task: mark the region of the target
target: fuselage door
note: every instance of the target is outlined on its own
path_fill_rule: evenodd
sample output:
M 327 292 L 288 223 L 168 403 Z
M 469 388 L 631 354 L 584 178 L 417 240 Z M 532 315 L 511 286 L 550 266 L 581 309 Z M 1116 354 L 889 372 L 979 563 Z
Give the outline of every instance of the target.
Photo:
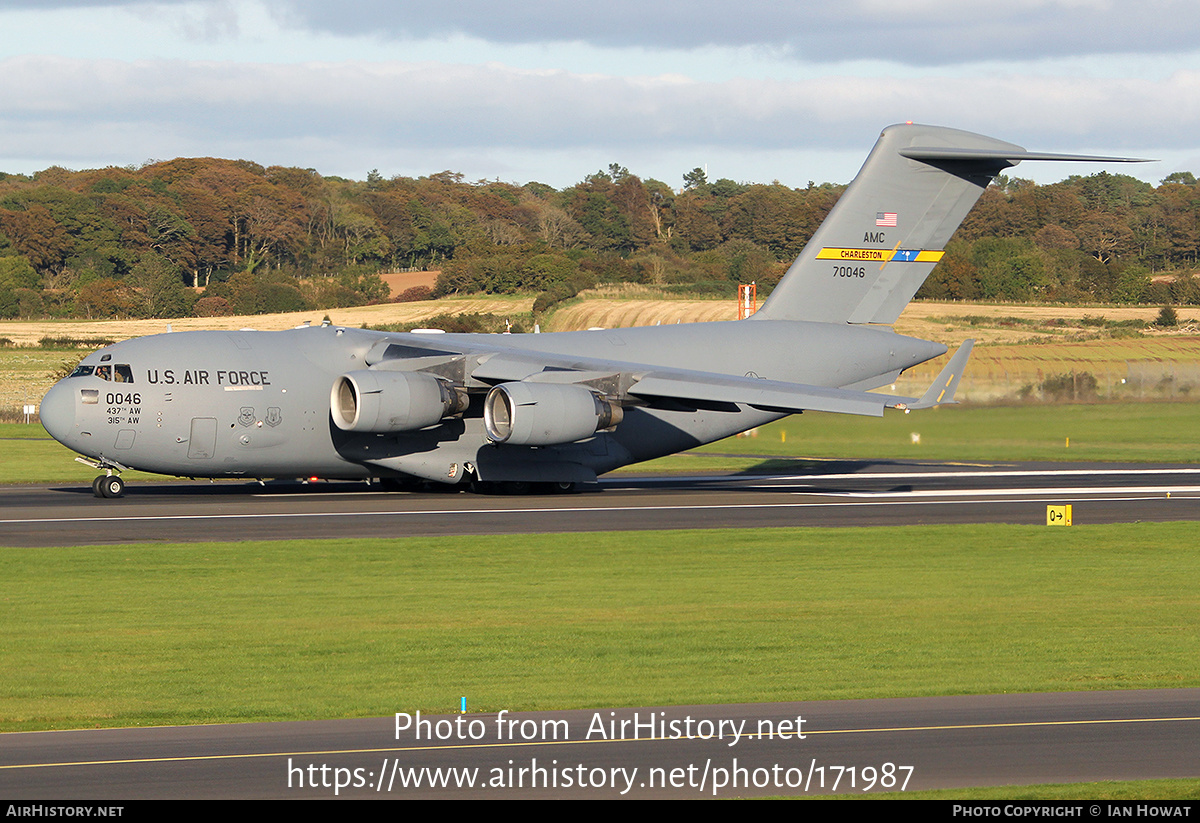
M 188 452 L 188 457 L 192 459 L 212 459 L 215 455 L 217 423 L 216 418 L 193 418 L 191 422 L 191 428 Z

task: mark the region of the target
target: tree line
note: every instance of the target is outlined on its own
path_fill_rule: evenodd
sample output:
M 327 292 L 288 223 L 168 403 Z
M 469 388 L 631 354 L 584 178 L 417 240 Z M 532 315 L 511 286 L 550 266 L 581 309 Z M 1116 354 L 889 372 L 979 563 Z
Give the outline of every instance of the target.
M 387 179 L 372 171 L 363 182 L 322 175 L 312 169 L 266 167 L 244 160 L 184 158 L 137 167 L 74 171 L 54 167 L 29 176 L 0 173 L 0 317 L 105 317 L 245 314 L 353 305 L 389 299 L 379 271 L 438 268 L 442 273 L 432 294 L 539 292 L 537 311 L 597 283 L 640 282 L 670 291 L 733 296 L 738 282 L 755 281 L 767 293 L 837 201 L 845 186 L 811 183 L 803 188 L 708 179 L 700 168 L 682 175 L 680 188 L 635 175 L 616 163 L 561 191 L 541 183 L 472 182 L 453 172 Z M 1045 185 L 1003 176 L 984 193 L 919 295 L 929 298 L 1200 303 L 1200 284 L 1191 276 L 1200 255 L 1200 191 L 1191 173 L 1173 174 L 1156 187 L 1128 176 L 1103 173 Z

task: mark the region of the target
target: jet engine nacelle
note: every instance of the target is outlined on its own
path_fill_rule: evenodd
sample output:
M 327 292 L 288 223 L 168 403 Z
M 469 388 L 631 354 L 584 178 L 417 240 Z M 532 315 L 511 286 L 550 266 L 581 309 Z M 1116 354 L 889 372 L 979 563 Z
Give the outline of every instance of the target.
M 484 406 L 484 422 L 489 437 L 493 442 L 535 446 L 566 444 L 585 439 L 598 431 L 619 424 L 623 418 L 623 409 L 583 386 L 567 384 L 512 382 L 495 386 L 487 395 Z
M 334 382 L 331 392 L 332 419 L 339 428 L 346 431 L 381 433 L 416 430 L 436 424 L 445 417 L 462 412 L 467 406 L 467 396 L 448 383 L 426 373 L 364 370 L 344 374 Z

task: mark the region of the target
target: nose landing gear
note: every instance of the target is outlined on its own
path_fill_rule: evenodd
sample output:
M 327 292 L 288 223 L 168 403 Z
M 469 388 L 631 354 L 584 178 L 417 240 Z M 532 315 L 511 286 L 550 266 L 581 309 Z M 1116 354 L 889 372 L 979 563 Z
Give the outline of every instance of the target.
M 125 481 L 116 473 L 128 468 L 102 456 L 101 458 L 94 460 L 82 457 L 75 457 L 76 461 L 105 472 L 94 479 L 91 485 L 93 493 L 97 498 L 114 499 L 122 497 L 125 489 Z

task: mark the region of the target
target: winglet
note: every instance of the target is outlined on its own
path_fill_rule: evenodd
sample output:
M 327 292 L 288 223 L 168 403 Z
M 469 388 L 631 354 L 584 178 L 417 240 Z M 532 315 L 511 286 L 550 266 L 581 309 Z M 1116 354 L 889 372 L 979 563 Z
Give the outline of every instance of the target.
M 971 340 L 966 340 L 939 374 L 926 392 L 917 402 L 907 406 L 908 409 L 923 409 L 955 402 L 953 398 L 975 341 Z

